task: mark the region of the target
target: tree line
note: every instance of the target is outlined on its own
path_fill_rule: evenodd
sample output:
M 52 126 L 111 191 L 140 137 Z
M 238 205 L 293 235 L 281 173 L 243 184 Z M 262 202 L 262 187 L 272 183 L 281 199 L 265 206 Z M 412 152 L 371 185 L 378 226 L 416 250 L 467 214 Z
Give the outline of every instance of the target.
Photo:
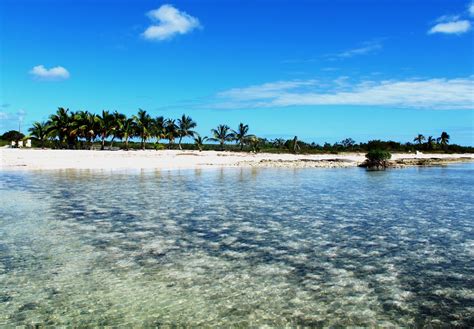
M 201 150 L 206 141 L 218 142 L 220 149 L 224 150 L 226 142 L 235 141 L 241 151 L 246 145 L 255 148 L 259 138 L 254 135 L 249 134 L 249 126 L 242 123 L 234 130 L 227 125 L 222 124 L 211 130 L 211 137 L 201 136 L 195 130 L 197 124 L 191 117 L 184 114 L 179 119 L 167 118 L 161 116 L 153 117 L 144 110 L 140 109 L 137 114 L 129 117 L 122 113 L 116 112 L 102 111 L 100 115 L 86 111 L 73 112 L 64 108 L 59 108 L 56 113 L 52 114 L 46 122 L 34 122 L 29 130 L 30 136 L 36 139 L 42 148 L 49 142 L 50 146 L 58 148 L 81 149 L 91 149 L 96 142 L 100 142 L 100 149 L 112 148 L 117 141 L 121 142 L 124 149 L 128 150 L 130 146 L 130 141 L 136 138 L 140 141 L 140 148 L 144 150 L 150 140 L 155 140 L 155 145 L 159 145 L 161 140 L 166 140 L 168 149 L 174 148 L 177 142 L 177 149 L 183 149 L 183 138 L 192 138 L 196 147 Z
M 252 151 L 306 153 L 364 152 L 372 150 L 386 150 L 392 152 L 411 152 L 418 151 L 445 152 L 474 152 L 474 148 L 450 144 L 450 136 L 444 131 L 436 138 L 419 134 L 414 138 L 413 143 L 402 143 L 391 141 L 372 140 L 365 143 L 357 143 L 350 137 L 334 144 L 326 143 L 322 145 L 314 143 L 307 143 L 295 137 L 290 139 L 276 138 L 272 140 L 261 138 L 249 133 L 249 126 L 241 122 L 235 130 L 223 123 L 210 131 L 210 136 L 201 136 L 196 130 L 197 124 L 191 117 L 184 114 L 179 119 L 167 118 L 160 116 L 154 117 L 145 111 L 140 109 L 137 114 L 127 117 L 124 113 L 103 111 L 99 114 L 86 111 L 80 111 L 74 112 L 64 108 L 59 108 L 54 114 L 50 115 L 49 120 L 42 122 L 35 122 L 28 130 L 35 146 L 43 147 L 77 149 L 90 149 L 94 148 L 107 149 L 119 148 L 126 149 L 148 148 L 159 149 L 168 148 L 210 150 Z M 26 136 L 16 131 L 11 131 L 4 134 L 1 139 L 6 140 L 20 140 Z M 183 138 L 190 138 L 194 143 L 183 143 Z M 167 143 L 160 143 L 163 139 Z
M 448 133 L 444 132 L 442 132 L 440 136 L 436 138 L 432 136 L 428 136 L 426 139 L 424 135 L 420 134 L 419 134 L 414 138 L 413 142 L 417 143 L 418 147 L 429 151 L 441 148 L 442 149 L 446 149 L 449 143 L 449 141 L 450 137 Z

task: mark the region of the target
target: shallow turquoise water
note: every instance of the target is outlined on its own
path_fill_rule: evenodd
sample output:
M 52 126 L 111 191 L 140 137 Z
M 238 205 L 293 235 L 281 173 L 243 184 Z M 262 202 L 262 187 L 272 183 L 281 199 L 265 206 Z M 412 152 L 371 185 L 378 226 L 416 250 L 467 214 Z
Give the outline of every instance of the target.
M 371 173 L 360 169 L 223 169 L 157 172 L 48 171 L 44 172 L 0 172 L 0 326 L 37 324 L 56 325 L 139 325 L 280 326 L 391 326 L 474 326 L 474 164 L 432 168 L 412 168 Z

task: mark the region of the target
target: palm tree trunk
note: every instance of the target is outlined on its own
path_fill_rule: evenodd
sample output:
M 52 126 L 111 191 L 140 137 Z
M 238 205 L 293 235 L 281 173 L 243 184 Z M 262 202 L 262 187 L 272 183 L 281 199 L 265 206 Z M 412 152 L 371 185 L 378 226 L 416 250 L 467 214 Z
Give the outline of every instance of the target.
M 179 139 L 179 144 L 178 142 L 179 146 L 179 149 L 182 150 L 181 142 L 182 140 L 182 136 L 180 136 Z
M 129 137 L 127 135 L 125 138 L 125 150 L 128 150 L 128 141 Z
M 111 150 L 112 148 L 115 137 L 114 135 L 111 140 L 110 147 Z
M 104 150 L 105 148 L 105 134 L 103 134 L 102 137 L 101 146 L 101 150 Z
M 145 150 L 145 139 L 146 138 L 142 137 L 141 142 L 141 146 L 142 150 Z
M 73 137 L 69 136 L 68 138 L 67 136 L 67 145 L 68 149 L 75 149 L 76 147 L 77 139 L 76 141 Z

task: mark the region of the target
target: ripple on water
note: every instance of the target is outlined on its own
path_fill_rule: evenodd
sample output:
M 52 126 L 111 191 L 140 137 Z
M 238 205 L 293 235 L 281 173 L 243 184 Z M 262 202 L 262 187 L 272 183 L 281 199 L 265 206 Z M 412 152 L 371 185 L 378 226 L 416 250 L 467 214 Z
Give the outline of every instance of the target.
M 185 171 L 161 175 L 153 172 L 131 173 L 104 173 L 91 171 L 28 173 L 3 173 L 0 188 L 4 202 L 0 207 L 0 326 L 40 324 L 75 326 L 146 326 L 169 325 L 256 326 L 473 326 L 474 302 L 473 229 L 473 165 L 448 168 L 411 169 L 372 173 L 356 169 L 334 170 L 230 169 L 222 171 Z

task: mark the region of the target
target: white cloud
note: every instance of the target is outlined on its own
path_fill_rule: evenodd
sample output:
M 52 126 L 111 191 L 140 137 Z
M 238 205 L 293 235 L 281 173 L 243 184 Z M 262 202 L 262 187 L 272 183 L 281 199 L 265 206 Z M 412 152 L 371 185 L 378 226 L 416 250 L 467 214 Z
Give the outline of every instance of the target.
M 466 13 L 462 13 L 457 15 L 444 15 L 435 20 L 434 23 L 436 23 L 428 32 L 428 34 L 442 33 L 445 34 L 455 34 L 459 35 L 468 32 L 471 28 L 471 24 L 470 20 L 465 18 Z M 471 1 L 467 8 L 467 11 L 470 16 L 474 16 L 474 1 Z
M 7 111 L 0 111 L 0 130 L 18 130 L 19 126 L 18 126 L 20 122 L 23 122 L 25 115 L 26 117 L 27 112 L 23 109 L 19 109 L 19 110 L 15 112 Z
M 339 57 L 345 58 L 352 57 L 358 55 L 363 55 L 375 52 L 381 49 L 382 48 L 382 44 L 378 42 L 369 42 L 364 44 L 365 45 L 361 47 L 348 50 L 337 55 Z
M 470 30 L 471 26 L 471 23 L 467 20 L 454 20 L 456 21 L 451 21 L 447 22 L 439 23 L 432 27 L 428 32 L 428 34 L 440 33 L 449 34 L 461 34 L 466 32 Z
M 382 49 L 382 43 L 383 42 L 375 40 L 377 41 L 371 41 L 365 42 L 359 47 L 358 47 L 341 52 L 340 53 L 327 55 L 328 58 L 332 60 L 348 58 L 361 55 L 366 55 L 374 53 Z
M 198 19 L 182 11 L 180 11 L 171 5 L 165 4 L 159 8 L 148 12 L 148 16 L 154 23 L 147 28 L 143 33 L 143 38 L 150 40 L 164 40 L 169 39 L 179 34 L 186 34 L 201 26 Z
M 293 89 L 316 85 L 316 80 L 294 80 L 292 81 L 279 81 L 275 82 L 267 83 L 260 85 L 252 86 L 244 88 L 236 88 L 232 89 L 219 93 L 220 97 L 243 101 L 251 99 L 266 98 L 274 98 L 279 96 L 284 91 Z
M 41 80 L 61 80 L 68 79 L 70 76 L 69 72 L 64 68 L 65 67 L 59 66 L 53 67 L 49 69 L 45 68 L 43 65 L 39 65 L 34 67 L 33 68 L 29 73 L 35 77 Z
M 302 81 L 282 81 L 243 88 L 237 88 L 222 92 L 217 95 L 217 100 L 213 107 L 225 109 L 236 108 L 247 108 L 305 106 L 333 105 L 373 106 L 425 109 L 474 109 L 474 75 L 467 78 L 445 79 L 406 80 L 366 81 L 349 84 L 348 78 L 344 77 L 344 85 L 341 89 L 340 77 L 329 84 L 318 83 L 314 80 Z
M 443 15 L 435 20 L 436 23 L 443 23 L 457 21 L 461 18 L 460 17 L 459 15 Z

